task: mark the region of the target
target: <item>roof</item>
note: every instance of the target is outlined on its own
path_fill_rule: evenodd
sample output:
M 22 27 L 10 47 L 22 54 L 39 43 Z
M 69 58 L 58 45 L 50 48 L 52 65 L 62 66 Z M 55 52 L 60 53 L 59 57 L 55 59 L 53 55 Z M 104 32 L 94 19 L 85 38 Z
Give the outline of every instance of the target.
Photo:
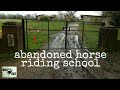
M 45 14 L 40 14 L 42 15 L 37 15 L 37 17 L 40 16 L 49 16 Z
M 89 15 L 81 15 L 81 17 L 84 16 L 95 17 L 103 17 L 104 18 L 106 16 L 101 16 Z

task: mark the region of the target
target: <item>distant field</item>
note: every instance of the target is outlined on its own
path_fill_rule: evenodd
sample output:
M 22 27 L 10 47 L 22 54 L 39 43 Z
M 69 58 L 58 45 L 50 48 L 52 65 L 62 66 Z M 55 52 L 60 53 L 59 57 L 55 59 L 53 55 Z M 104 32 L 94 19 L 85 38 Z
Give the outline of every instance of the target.
M 44 30 L 48 30 L 48 21 L 44 21 L 32 20 L 27 20 L 27 29 L 35 29 Z M 61 21 L 49 21 L 49 30 L 62 30 L 65 25 L 65 22 Z M 15 22 L 21 23 L 21 19 L 0 19 L 0 30 L 1 32 L 3 23 L 8 22 L 6 21 Z M 26 26 L 26 23 L 25 24 Z
M 48 25 L 48 21 L 42 21 L 32 20 L 28 20 L 27 27 L 29 29 L 33 29 L 44 30 L 48 30 L 48 26 L 49 26 L 49 30 L 62 30 L 65 25 L 65 22 L 59 21 L 49 21 L 49 23 Z

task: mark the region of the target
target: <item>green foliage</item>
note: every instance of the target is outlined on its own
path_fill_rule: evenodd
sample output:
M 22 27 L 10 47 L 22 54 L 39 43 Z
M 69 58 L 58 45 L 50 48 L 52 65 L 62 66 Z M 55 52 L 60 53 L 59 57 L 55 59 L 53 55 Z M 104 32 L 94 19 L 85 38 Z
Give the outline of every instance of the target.
M 111 24 L 115 26 L 120 27 L 120 11 L 103 11 L 103 14 L 101 15 L 106 16 L 111 16 Z
M 40 19 L 42 21 L 48 21 L 49 19 L 49 17 L 47 16 L 41 16 Z
M 120 27 L 120 11 L 115 11 L 117 12 L 113 12 L 112 16 L 112 20 L 113 24 L 114 25 L 118 27 Z
M 97 46 L 99 34 L 100 25 L 93 24 L 87 23 L 85 23 L 84 26 L 83 41 L 83 45 L 88 48 L 88 49 L 93 50 L 92 48 L 94 48 L 95 51 L 97 48 Z M 80 23 L 80 30 L 82 30 L 83 30 L 83 25 L 84 24 Z M 82 31 L 80 33 L 81 37 L 82 35 Z M 94 33 L 94 31 L 95 31 L 95 32 Z
M 48 42 L 48 33 L 46 32 L 29 32 L 28 35 L 28 48 L 29 52 L 31 50 L 39 49 L 43 46 L 46 45 L 44 44 Z M 34 35 L 36 38 L 36 42 L 34 42 Z

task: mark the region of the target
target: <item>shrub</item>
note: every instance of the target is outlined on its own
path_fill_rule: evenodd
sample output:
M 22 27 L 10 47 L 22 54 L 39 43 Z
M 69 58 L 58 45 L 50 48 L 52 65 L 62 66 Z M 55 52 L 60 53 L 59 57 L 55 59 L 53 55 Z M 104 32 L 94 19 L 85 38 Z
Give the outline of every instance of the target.
M 49 17 L 47 16 L 41 16 L 40 20 L 43 21 L 48 21 L 49 19 Z

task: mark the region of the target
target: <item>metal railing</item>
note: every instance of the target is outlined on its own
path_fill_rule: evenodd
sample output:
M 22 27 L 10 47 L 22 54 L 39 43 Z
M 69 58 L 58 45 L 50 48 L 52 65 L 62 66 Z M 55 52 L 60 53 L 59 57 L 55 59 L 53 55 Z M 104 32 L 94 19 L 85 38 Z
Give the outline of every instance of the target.
M 86 47 L 87 43 L 91 43 L 90 44 L 89 46 L 88 44 L 88 48 L 96 48 L 98 35 L 97 36 L 93 45 L 92 43 L 91 45 L 92 41 L 93 39 L 94 41 L 94 35 L 98 34 L 99 32 L 99 27 L 96 28 L 97 27 L 93 25 L 99 25 L 100 27 L 101 23 L 102 22 L 92 22 L 76 21 L 61 21 L 64 22 L 64 26 L 60 29 L 64 29 L 63 30 L 65 33 L 65 48 L 62 49 L 67 49 L 67 34 L 68 32 L 77 31 L 81 32 L 81 45 L 83 49 L 84 47 L 83 48 L 84 44 Z M 55 49 L 53 48 L 49 48 L 49 42 L 50 36 L 50 32 L 60 31 L 62 30 L 57 30 L 57 26 L 55 30 L 51 28 L 51 26 L 52 24 L 50 23 L 54 23 L 55 26 L 57 24 L 53 22 L 56 22 L 54 21 L 45 21 L 31 20 L 33 21 L 29 20 L 26 20 L 25 24 L 26 28 L 26 39 L 27 43 L 26 44 L 28 50 L 28 33 L 33 31 L 40 32 L 44 31 L 48 32 L 48 48 L 46 49 Z M 79 23 L 81 25 L 79 29 L 77 30 L 73 30 L 69 27 L 67 26 L 71 23 L 75 22 L 73 23 Z M 41 22 L 39 25 L 39 27 L 35 27 L 35 25 L 32 29 L 31 25 L 32 27 L 32 24 L 30 25 L 31 22 L 35 21 L 33 22 L 37 21 L 37 23 Z M 45 25 L 47 25 L 46 29 L 45 26 Z M 90 32 L 91 34 L 91 35 L 89 34 Z M 89 35 L 90 37 L 87 36 Z M 61 22 L 60 20 L 59 22 Z M 94 26 L 95 28 L 93 28 Z M 46 23 L 43 23 L 44 22 Z

